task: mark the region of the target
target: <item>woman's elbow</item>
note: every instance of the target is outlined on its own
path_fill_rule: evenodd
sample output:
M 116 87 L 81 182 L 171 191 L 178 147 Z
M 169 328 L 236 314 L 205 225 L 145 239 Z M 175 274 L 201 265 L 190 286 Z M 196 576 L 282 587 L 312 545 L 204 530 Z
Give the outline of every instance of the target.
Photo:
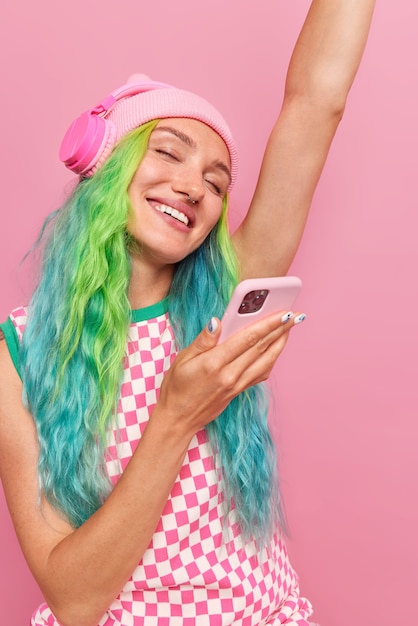
M 289 81 L 286 86 L 284 97 L 285 102 L 299 103 L 297 104 L 304 109 L 319 110 L 326 115 L 338 121 L 342 119 L 344 113 L 349 92 L 349 86 L 342 82 L 329 76 L 322 76 L 314 80 L 306 82 Z

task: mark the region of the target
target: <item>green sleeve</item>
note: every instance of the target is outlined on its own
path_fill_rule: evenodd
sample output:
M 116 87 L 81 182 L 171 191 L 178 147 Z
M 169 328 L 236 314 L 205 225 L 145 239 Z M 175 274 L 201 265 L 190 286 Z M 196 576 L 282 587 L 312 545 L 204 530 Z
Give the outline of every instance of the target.
M 6 322 L 0 324 L 0 328 L 4 335 L 9 351 L 12 360 L 17 372 L 20 377 L 19 351 L 20 346 L 19 341 L 14 324 L 9 317 Z

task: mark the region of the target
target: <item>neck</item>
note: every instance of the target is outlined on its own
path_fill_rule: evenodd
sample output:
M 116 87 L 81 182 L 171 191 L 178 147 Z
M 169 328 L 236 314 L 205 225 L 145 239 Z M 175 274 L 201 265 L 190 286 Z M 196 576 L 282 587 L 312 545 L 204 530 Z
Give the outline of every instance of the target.
M 146 307 L 155 304 L 167 296 L 173 279 L 174 269 L 174 265 L 166 265 L 159 267 L 145 265 L 142 260 L 132 256 L 132 262 L 131 275 L 128 292 L 129 301 L 132 309 L 137 309 Z

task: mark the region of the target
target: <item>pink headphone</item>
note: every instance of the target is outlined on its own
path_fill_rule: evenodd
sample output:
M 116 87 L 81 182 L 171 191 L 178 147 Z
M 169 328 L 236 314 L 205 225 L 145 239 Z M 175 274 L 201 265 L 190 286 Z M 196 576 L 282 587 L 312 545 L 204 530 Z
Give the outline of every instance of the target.
M 151 120 L 180 117 L 196 119 L 208 125 L 222 137 L 229 151 L 231 164 L 231 188 L 235 179 L 237 170 L 237 150 L 228 125 L 218 111 L 204 99 L 192 93 L 167 84 L 153 81 L 144 74 L 136 74 L 131 77 L 128 82 L 105 98 L 95 107 L 85 112 L 71 124 L 65 135 L 60 147 L 59 158 L 72 172 L 87 177 L 92 176 L 104 163 L 111 153 L 116 143 L 125 135 L 134 129 Z
M 157 89 L 172 88 L 167 84 L 151 81 L 146 75 L 138 74 L 131 77 L 129 82 L 113 92 L 93 108 L 81 114 L 69 127 L 62 141 L 59 152 L 59 158 L 73 173 L 91 175 L 110 154 L 117 138 L 117 130 L 116 125 L 106 118 L 109 112 L 117 102 L 124 98 Z

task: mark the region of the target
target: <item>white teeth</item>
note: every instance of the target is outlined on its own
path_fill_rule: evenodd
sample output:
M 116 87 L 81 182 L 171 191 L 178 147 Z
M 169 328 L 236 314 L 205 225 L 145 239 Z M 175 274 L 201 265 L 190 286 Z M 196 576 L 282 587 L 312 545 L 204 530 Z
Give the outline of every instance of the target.
M 155 205 L 155 209 L 163 213 L 165 213 L 182 222 L 186 225 L 188 225 L 189 221 L 189 220 L 186 215 L 179 211 L 169 206 L 162 204 L 160 205 Z

